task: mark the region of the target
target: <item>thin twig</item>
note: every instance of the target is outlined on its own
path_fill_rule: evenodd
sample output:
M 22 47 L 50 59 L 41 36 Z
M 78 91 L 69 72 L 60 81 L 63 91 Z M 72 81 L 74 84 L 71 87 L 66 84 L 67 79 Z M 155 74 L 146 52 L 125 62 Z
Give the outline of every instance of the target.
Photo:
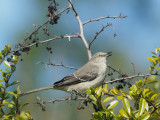
M 91 52 L 89 48 L 89 46 L 84 36 L 83 24 L 80 18 L 73 5 L 71 1 L 72 0 L 68 0 L 70 8 L 74 14 L 79 24 L 80 29 L 80 33 L 79 36 L 82 40 L 86 49 L 88 56 L 89 61 L 90 60 L 92 56 Z
M 135 68 L 134 63 L 131 63 L 133 68 L 133 74 L 135 74 Z
M 102 28 L 98 33 L 97 31 L 94 37 L 89 43 L 89 50 L 92 44 L 96 39 L 99 34 L 104 31 L 105 28 L 112 25 L 112 23 L 111 23 L 107 24 L 107 25 L 102 27 Z
M 41 61 L 40 63 L 42 64 L 55 66 L 59 66 L 67 68 L 72 69 L 78 70 L 78 68 L 68 66 L 64 65 L 61 61 L 61 64 L 57 64 L 51 63 L 52 62 L 46 63 Z
M 30 36 L 29 34 L 23 41 L 20 42 L 24 42 L 25 41 L 31 37 L 32 37 L 33 34 L 37 33 L 39 29 L 43 27 L 43 26 L 49 22 L 49 19 L 46 21 L 38 27 L 37 26 L 36 30 L 31 33 L 30 32 Z M 69 9 L 69 7 L 66 7 L 66 8 L 62 10 L 58 13 L 57 12 L 56 16 L 59 15 L 65 11 Z
M 115 79 L 111 81 L 105 82 L 102 84 L 114 83 L 118 81 L 124 80 L 131 79 L 139 77 L 145 77 L 153 75 L 157 75 L 160 76 L 160 75 L 156 74 L 148 74 L 144 75 L 136 75 L 124 77 Z
M 68 96 L 64 99 L 57 99 L 48 101 L 44 101 L 39 97 L 37 95 L 37 100 L 36 104 L 39 105 L 42 109 L 42 111 L 46 111 L 45 104 L 48 103 L 52 103 L 66 101 L 72 101 L 70 100 L 76 101 L 80 101 L 86 99 L 81 97 L 82 98 L 74 98 L 76 99 L 71 98 Z
M 52 103 L 64 101 L 69 101 L 74 100 L 72 101 L 84 100 L 84 98 L 80 97 L 82 98 L 77 98 L 75 99 L 71 98 L 65 99 L 67 98 L 63 99 L 58 99 L 47 101 L 42 102 L 45 104 L 46 103 Z
M 83 23 L 83 25 L 87 24 L 87 23 L 95 21 L 98 21 L 102 19 L 109 18 L 114 18 L 112 19 L 119 18 L 126 18 L 128 16 L 121 16 L 121 14 L 118 16 L 107 16 L 94 19 L 90 20 L 87 21 Z
M 32 44 L 21 47 L 19 49 L 12 51 L 13 53 L 19 51 L 23 50 L 23 49 L 32 47 L 37 45 L 38 44 L 43 44 L 57 39 L 68 38 L 69 42 L 70 40 L 70 38 L 78 38 L 78 35 L 69 36 L 69 35 L 64 36 L 60 35 L 62 36 L 57 36 L 54 38 L 49 39 L 42 41 L 40 41 L 33 43 Z
M 111 69 L 115 72 L 116 72 L 121 75 L 124 73 L 121 73 L 121 71 L 119 69 L 117 70 L 112 67 L 108 65 L 106 66 Z

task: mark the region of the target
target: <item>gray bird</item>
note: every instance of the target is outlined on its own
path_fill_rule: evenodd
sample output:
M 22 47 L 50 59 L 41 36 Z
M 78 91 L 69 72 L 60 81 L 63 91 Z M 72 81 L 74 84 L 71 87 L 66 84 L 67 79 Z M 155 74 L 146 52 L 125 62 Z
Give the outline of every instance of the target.
M 35 92 L 42 91 L 40 90 L 54 89 L 61 90 L 65 91 L 69 93 L 72 93 L 73 91 L 74 90 L 82 94 L 84 94 L 86 92 L 86 88 L 89 87 L 96 87 L 102 85 L 102 83 L 104 80 L 106 76 L 106 72 L 107 64 L 106 66 L 107 60 L 107 58 L 113 54 L 111 52 L 107 53 L 101 52 L 97 52 L 99 53 L 94 54 L 90 60 L 84 65 L 76 71 L 73 73 L 65 77 L 61 80 L 57 82 L 56 82 L 51 86 L 49 86 L 32 90 L 25 92 L 20 95 L 21 96 Z

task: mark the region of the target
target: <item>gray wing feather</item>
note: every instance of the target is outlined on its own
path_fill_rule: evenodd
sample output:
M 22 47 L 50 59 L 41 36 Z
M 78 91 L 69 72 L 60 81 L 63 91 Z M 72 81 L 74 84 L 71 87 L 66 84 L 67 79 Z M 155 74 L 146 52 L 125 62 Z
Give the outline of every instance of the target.
M 88 64 L 85 65 L 78 70 L 74 73 L 65 77 L 61 80 L 55 83 L 54 84 L 55 87 L 59 87 L 63 86 L 72 85 L 83 82 L 91 81 L 98 77 L 98 71 L 97 73 L 98 69 L 98 68 L 97 66 L 92 64 L 91 66 L 89 62 Z

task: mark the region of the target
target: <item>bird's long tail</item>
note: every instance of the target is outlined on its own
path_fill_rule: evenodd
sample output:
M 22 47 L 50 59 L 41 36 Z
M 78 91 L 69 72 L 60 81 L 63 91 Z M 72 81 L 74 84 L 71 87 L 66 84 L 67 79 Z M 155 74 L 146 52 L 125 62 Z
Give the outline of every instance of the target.
M 39 88 L 31 90 L 25 92 L 20 94 L 19 96 L 21 97 L 22 96 L 36 92 L 44 90 L 53 89 L 54 87 L 54 85 L 50 86 L 44 87 L 43 88 Z

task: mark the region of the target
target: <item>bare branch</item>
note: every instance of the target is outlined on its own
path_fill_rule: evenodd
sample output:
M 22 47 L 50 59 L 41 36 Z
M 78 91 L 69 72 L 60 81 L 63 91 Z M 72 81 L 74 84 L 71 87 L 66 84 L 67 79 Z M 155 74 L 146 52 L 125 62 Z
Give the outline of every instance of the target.
M 137 75 L 129 76 L 115 79 L 111 81 L 105 82 L 103 84 L 113 83 L 123 80 L 131 79 L 139 77 L 148 77 L 152 75 L 158 75 L 159 77 L 160 75 L 159 75 L 156 73 L 157 74 L 153 74 L 139 75 L 140 74 Z
M 57 99 L 48 101 L 44 101 L 39 97 L 37 95 L 37 100 L 39 100 L 35 103 L 38 105 L 42 108 L 42 111 L 46 111 L 45 104 L 48 103 L 52 103 L 66 101 L 72 101 L 70 100 L 75 101 L 81 101 L 85 99 L 86 98 L 80 97 L 82 98 L 78 98 L 76 97 L 75 99 L 71 98 L 68 96 L 66 98 L 62 99 Z
M 40 41 L 30 44 L 31 45 L 21 46 L 19 49 L 12 51 L 13 53 L 18 51 L 22 51 L 23 49 L 32 47 L 37 45 L 38 44 L 43 44 L 57 39 L 68 38 L 70 42 L 70 38 L 78 38 L 78 35 L 71 35 L 73 36 L 67 35 L 66 36 L 60 35 L 62 36 L 57 36 L 54 38 L 49 39 L 42 41 Z
M 117 70 L 112 67 L 108 65 L 106 66 L 111 69 L 115 72 L 116 72 L 122 76 L 123 74 L 120 70 L 120 69 Z
M 49 86 L 35 89 L 24 92 L 19 95 L 19 97 L 21 97 L 25 95 L 30 94 L 36 92 L 38 92 L 44 90 L 53 89 L 54 87 L 54 85 L 50 86 Z
M 76 101 L 80 100 L 84 100 L 84 98 L 80 97 L 82 98 L 75 98 L 75 99 L 68 97 L 70 98 L 61 99 L 57 99 L 48 101 L 44 101 L 44 103 L 52 103 L 64 101 L 68 101 L 72 100 Z
M 131 63 L 133 68 L 133 74 L 135 74 L 135 68 L 134 63 Z
M 112 19 L 119 18 L 126 18 L 128 16 L 121 16 L 121 14 L 118 16 L 107 16 L 94 19 L 90 20 L 87 21 L 82 24 L 84 25 L 91 22 L 96 21 L 97 21 L 107 18 L 114 18 Z
M 112 25 L 112 23 L 108 23 L 107 25 L 103 26 L 101 30 L 98 32 L 97 31 L 94 37 L 89 43 L 89 50 L 92 44 L 96 39 L 99 34 L 104 31 L 105 27 L 106 29 L 107 27 Z
M 39 29 L 43 26 L 49 22 L 49 20 L 48 20 L 42 24 L 37 28 L 35 29 L 37 30 L 33 31 L 29 36 L 28 34 L 28 38 L 27 36 L 23 41 L 20 42 L 23 42 L 29 39 L 29 37 L 30 39 L 32 35 L 38 32 Z
M 68 0 L 70 8 L 74 14 L 79 24 L 80 28 L 80 32 L 79 36 L 82 40 L 86 49 L 88 56 L 89 61 L 90 60 L 92 56 L 91 52 L 89 48 L 89 46 L 84 36 L 83 24 L 80 18 L 73 5 L 71 1 L 72 0 Z
M 20 42 L 23 42 L 30 38 L 30 36 L 31 38 L 33 34 L 37 33 L 40 28 L 41 28 L 49 22 L 49 19 L 46 21 L 38 27 L 37 27 L 35 31 L 33 31 L 29 36 L 28 34 L 28 38 L 27 36 L 23 41 Z M 66 7 L 66 8 L 62 10 L 58 13 L 57 12 L 56 16 L 59 15 L 70 8 L 71 7 Z
M 78 68 L 68 66 L 64 65 L 61 61 L 61 64 L 57 64 L 51 63 L 52 62 L 46 63 L 41 61 L 40 63 L 42 64 L 55 66 L 59 66 L 67 68 L 72 69 L 78 70 Z

